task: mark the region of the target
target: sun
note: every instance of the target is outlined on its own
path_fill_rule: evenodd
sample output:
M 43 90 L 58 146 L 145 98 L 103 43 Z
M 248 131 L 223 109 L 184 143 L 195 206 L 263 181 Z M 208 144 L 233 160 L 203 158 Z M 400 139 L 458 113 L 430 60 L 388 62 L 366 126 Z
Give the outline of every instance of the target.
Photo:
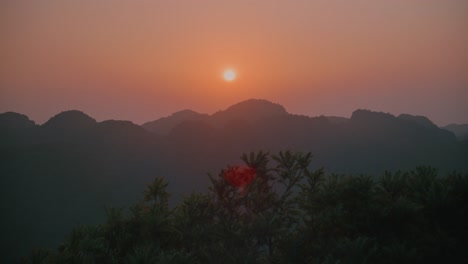
M 228 69 L 224 71 L 223 76 L 224 80 L 228 82 L 232 82 L 233 81 L 236 79 L 236 73 L 235 71 L 231 69 Z

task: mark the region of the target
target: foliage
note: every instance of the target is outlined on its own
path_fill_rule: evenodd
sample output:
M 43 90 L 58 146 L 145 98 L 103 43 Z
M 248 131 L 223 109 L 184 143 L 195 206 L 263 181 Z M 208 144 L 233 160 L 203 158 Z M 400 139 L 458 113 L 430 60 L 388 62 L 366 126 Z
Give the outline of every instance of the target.
M 194 193 L 185 197 L 182 203 L 174 208 L 168 207 L 169 193 L 165 190 L 168 184 L 163 178 L 156 178 L 144 193 L 144 200 L 125 211 L 113 208 L 107 210 L 107 221 L 101 225 L 76 227 L 57 251 L 35 250 L 23 263 L 369 263 L 425 263 L 429 262 L 468 263 L 468 258 L 465 253 L 468 235 L 468 176 L 454 173 L 442 178 L 434 168 L 420 167 L 408 172 L 385 172 L 380 178 L 363 175 L 326 175 L 324 169 L 311 170 L 311 154 L 286 151 L 273 155 L 263 152 L 244 154 L 241 158 L 249 170 L 238 170 L 231 167 L 215 176 L 209 175 L 212 183 L 208 193 Z M 232 175 L 233 171 L 255 172 L 255 177 L 249 175 L 248 184 L 233 184 Z

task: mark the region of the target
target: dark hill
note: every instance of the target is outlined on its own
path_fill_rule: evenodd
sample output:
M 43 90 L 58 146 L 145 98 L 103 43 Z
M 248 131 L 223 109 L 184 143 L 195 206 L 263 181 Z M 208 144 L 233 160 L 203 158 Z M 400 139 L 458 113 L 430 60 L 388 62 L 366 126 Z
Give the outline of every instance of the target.
M 129 121 L 111 120 L 105 120 L 107 121 L 100 122 L 97 126 L 98 132 L 101 138 L 100 143 L 109 145 L 114 148 L 119 147 L 128 147 L 134 149 L 147 149 L 155 146 L 160 139 L 157 135 L 153 134 L 142 127 L 133 123 Z
M 437 126 L 425 116 L 418 116 L 406 114 L 402 114 L 398 116 L 398 118 L 416 123 L 422 126 L 429 128 L 436 128 Z
M 429 144 L 447 143 L 451 142 L 452 144 L 455 139 L 454 135 L 434 125 L 427 117 L 421 116 L 413 116 L 406 113 L 396 117 L 388 113 L 374 112 L 367 110 L 354 110 L 349 124 L 355 128 L 360 127 L 360 131 L 364 136 L 367 132 L 377 136 L 387 137 L 393 140 L 414 137 L 415 142 L 424 141 Z
M 210 116 L 206 114 L 200 114 L 191 110 L 185 110 L 174 113 L 170 116 L 146 123 L 142 125 L 146 130 L 162 135 L 168 135 L 172 129 L 178 125 L 186 121 L 200 121 L 211 124 L 214 128 L 221 128 L 232 120 L 243 120 L 249 122 L 254 122 L 262 119 L 275 117 L 286 116 L 288 115 L 284 107 L 278 104 L 272 103 L 266 100 L 254 99 L 250 99 L 231 106 L 225 110 L 219 111 Z
M 8 112 L 0 114 L 0 148 L 4 148 L 4 153 L 0 153 L 0 159 L 2 154 L 7 155 L 7 151 L 17 151 L 20 145 L 26 145 L 30 144 L 34 137 L 37 126 L 34 121 L 31 120 L 25 115 L 13 112 Z
M 40 127 L 39 131 L 36 136 L 36 141 L 41 144 L 47 147 L 47 143 L 52 145 L 48 145 L 54 148 L 69 148 L 70 146 L 74 146 L 78 149 L 82 150 L 86 150 L 87 144 L 94 144 L 98 140 L 97 133 L 97 121 L 79 110 L 68 110 L 60 113 L 50 119 Z
M 333 116 L 326 116 L 331 123 L 336 124 L 343 124 L 349 122 L 349 118 Z
M 211 116 L 210 120 L 215 126 L 220 127 L 224 126 L 228 121 L 237 119 L 240 120 L 244 120 L 250 122 L 255 122 L 262 119 L 268 118 L 279 117 L 288 115 L 288 114 L 284 107 L 278 104 L 273 103 L 266 100 L 258 99 L 250 99 L 231 106 L 225 110 L 216 112 Z
M 395 123 L 396 119 L 395 116 L 392 115 L 388 113 L 378 112 L 362 109 L 358 109 L 353 112 L 350 120 L 355 123 L 370 124 L 376 125 L 379 124 L 388 124 Z
M 458 139 L 461 140 L 468 140 L 468 124 L 451 124 L 444 127 L 442 128 L 444 129 L 453 132 Z
M 166 135 L 176 126 L 183 122 L 188 121 L 202 121 L 207 119 L 208 115 L 204 114 L 201 114 L 191 110 L 183 110 L 173 114 L 170 116 L 158 119 L 154 121 L 148 122 L 142 125 L 142 127 L 151 132 L 156 133 L 162 135 Z
M 93 127 L 97 124 L 96 120 L 90 117 L 84 113 L 80 111 L 76 110 L 68 110 L 70 111 L 65 111 L 58 114 L 50 119 L 41 126 L 43 127 L 53 129 L 68 130 L 72 130 L 79 129 L 77 130 L 86 129 Z
M 13 112 L 7 112 L 0 114 L 0 129 L 5 130 L 15 130 L 20 129 L 31 128 L 35 126 L 35 122 L 31 120 L 25 115 Z
M 110 120 L 105 120 L 107 121 L 100 122 L 97 127 L 101 133 L 105 136 L 109 136 L 113 138 L 119 139 L 126 140 L 130 138 L 147 138 L 151 134 L 142 127 L 131 122 L 132 121 Z

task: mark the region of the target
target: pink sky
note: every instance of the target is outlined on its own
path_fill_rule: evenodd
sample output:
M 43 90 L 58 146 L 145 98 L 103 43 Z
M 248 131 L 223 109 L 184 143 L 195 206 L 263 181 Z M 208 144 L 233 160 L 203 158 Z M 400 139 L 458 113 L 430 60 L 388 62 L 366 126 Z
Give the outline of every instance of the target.
M 468 2 L 463 0 L 327 1 L 296 0 L 292 1 L 266 0 L 248 1 L 48 1 L 0 1 L 0 112 L 13 111 L 22 113 L 39 123 L 64 110 L 79 109 L 100 121 L 107 119 L 124 119 L 142 123 L 188 108 L 200 112 L 211 113 L 248 98 L 262 98 L 284 105 L 289 112 L 313 116 L 322 115 L 350 116 L 355 109 L 363 108 L 395 114 L 406 113 L 426 116 L 438 124 L 468 123 L 467 107 L 468 103 Z M 222 70 L 233 67 L 239 76 L 234 82 L 228 83 L 221 78 Z

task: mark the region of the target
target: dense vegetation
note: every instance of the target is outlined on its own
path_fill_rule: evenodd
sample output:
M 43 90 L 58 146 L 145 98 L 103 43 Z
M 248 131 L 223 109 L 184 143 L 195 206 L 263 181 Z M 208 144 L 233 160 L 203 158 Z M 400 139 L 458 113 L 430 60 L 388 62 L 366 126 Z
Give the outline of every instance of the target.
M 255 176 L 249 184 L 240 187 L 232 185 L 233 181 L 226 178 L 226 169 L 215 176 L 210 176 L 211 186 L 208 193 L 194 193 L 184 199 L 182 203 L 171 209 L 168 204 L 169 194 L 165 188 L 169 185 L 163 178 L 156 178 L 144 192 L 144 200 L 127 209 L 107 209 L 107 221 L 100 225 L 76 227 L 57 250 L 36 250 L 21 262 L 28 263 L 429 263 L 468 263 L 468 257 L 465 252 L 468 238 L 468 176 L 455 173 L 442 177 L 432 168 L 420 167 L 408 172 L 385 173 L 379 178 L 362 175 L 326 175 L 323 169 L 310 170 L 311 154 L 295 153 L 287 151 L 276 155 L 260 152 L 241 156 L 247 167 L 255 170 Z

